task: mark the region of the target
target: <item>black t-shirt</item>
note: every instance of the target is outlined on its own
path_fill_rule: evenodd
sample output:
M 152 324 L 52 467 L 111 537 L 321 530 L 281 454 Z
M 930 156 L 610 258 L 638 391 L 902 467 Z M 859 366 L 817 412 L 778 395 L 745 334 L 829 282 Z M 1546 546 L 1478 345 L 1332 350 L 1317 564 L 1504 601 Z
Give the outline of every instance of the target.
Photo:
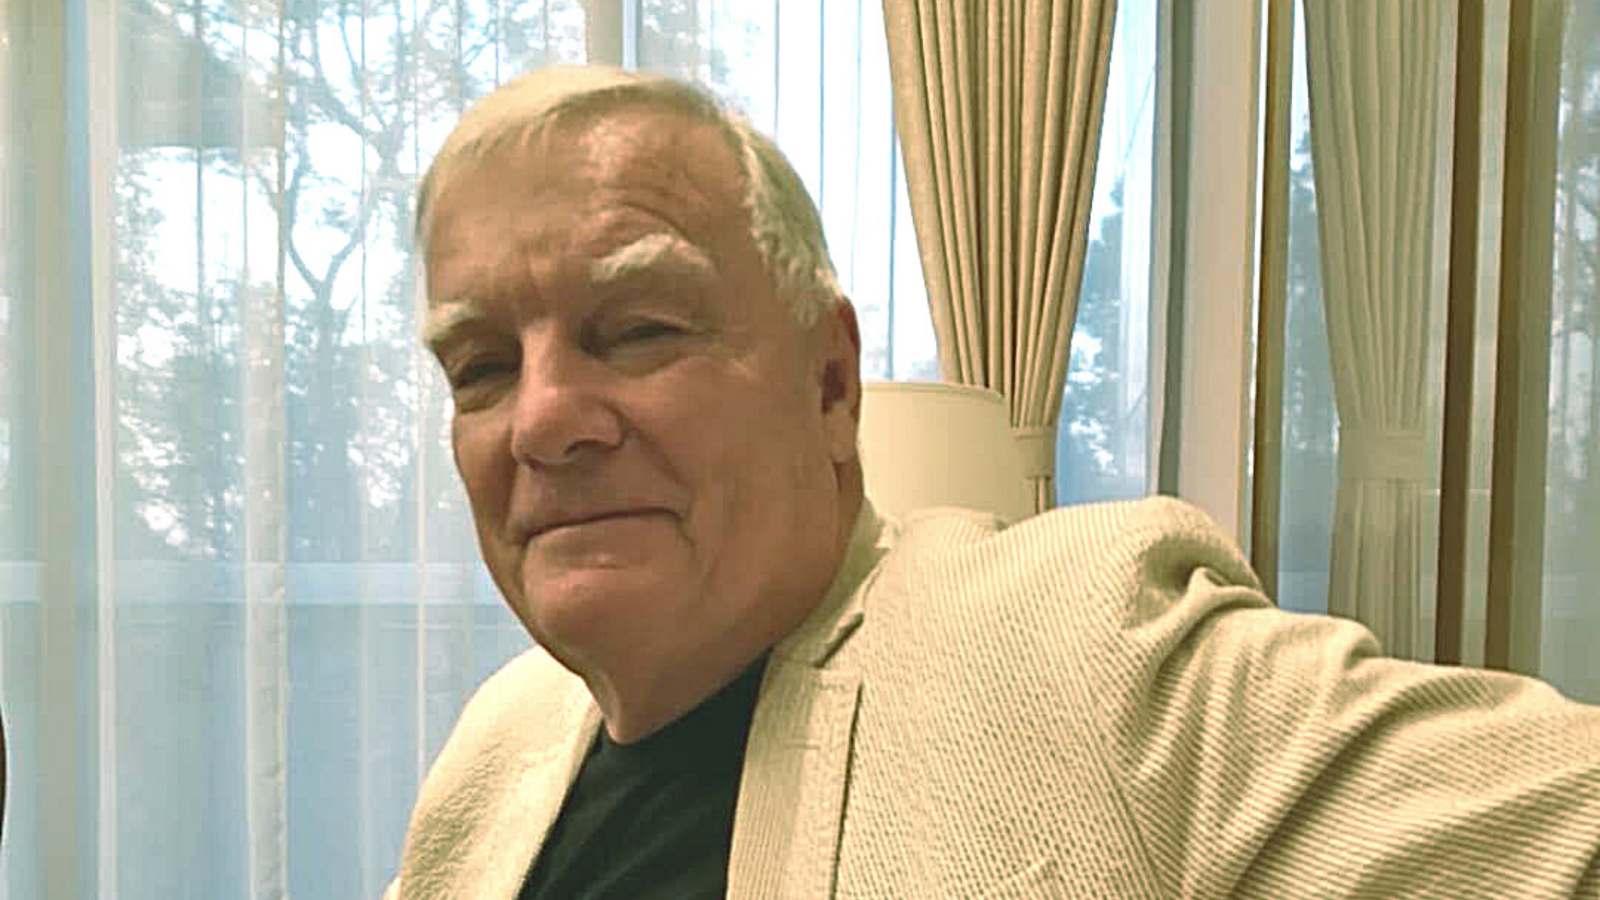
M 615 744 L 602 727 L 519 894 L 519 900 L 601 900 L 605 898 L 659 898 L 721 900 L 725 895 L 733 823 L 747 735 L 765 663 L 764 656 L 733 681 L 684 716 L 641 741 L 627 745 Z

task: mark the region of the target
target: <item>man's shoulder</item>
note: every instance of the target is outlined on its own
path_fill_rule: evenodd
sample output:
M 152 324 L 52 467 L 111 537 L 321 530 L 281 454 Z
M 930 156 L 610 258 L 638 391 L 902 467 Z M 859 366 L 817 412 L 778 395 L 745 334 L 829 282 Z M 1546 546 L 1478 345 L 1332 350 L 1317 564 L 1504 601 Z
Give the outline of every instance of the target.
M 987 648 L 994 665 L 1052 665 L 1064 653 L 1090 655 L 1121 653 L 1135 632 L 1183 630 L 1217 604 L 1197 601 L 1189 589 L 1198 576 L 1205 583 L 1241 587 L 1237 602 L 1265 606 L 1256 577 L 1232 540 L 1201 510 L 1170 497 L 1083 505 L 1052 510 L 1011 525 L 973 511 L 940 509 L 915 512 L 898 520 L 891 548 L 863 586 L 867 645 L 857 649 L 902 658 L 911 646 Z
M 533 648 L 512 659 L 480 686 L 463 710 L 420 789 L 408 831 L 401 877 L 410 896 L 458 896 L 462 885 L 481 882 L 514 886 L 522 875 L 535 838 L 553 819 L 570 778 L 583 757 L 586 735 L 592 735 L 599 717 L 582 682 L 542 649 Z
M 547 717 L 561 714 L 573 705 L 575 699 L 589 696 L 581 679 L 563 666 L 543 648 L 535 645 L 512 658 L 482 683 L 464 708 L 462 718 L 495 722 L 508 715 L 519 719 Z
M 510 660 L 481 684 L 466 703 L 441 754 L 436 768 L 449 768 L 451 761 L 465 761 L 486 752 L 499 754 L 540 753 L 542 745 L 558 745 L 570 738 L 571 730 L 579 726 L 593 703 L 582 681 L 541 648 L 534 646 Z
M 1230 582 L 1254 584 L 1256 580 L 1234 542 L 1199 508 L 1172 497 L 1154 496 L 1139 500 L 1083 504 L 1054 509 L 1010 525 L 991 513 L 939 507 L 910 513 L 899 521 L 893 551 L 885 561 L 892 566 L 948 569 L 952 576 L 967 579 L 1033 580 L 1041 577 L 1095 582 L 1109 577 L 1184 581 L 1197 566 L 1212 567 Z

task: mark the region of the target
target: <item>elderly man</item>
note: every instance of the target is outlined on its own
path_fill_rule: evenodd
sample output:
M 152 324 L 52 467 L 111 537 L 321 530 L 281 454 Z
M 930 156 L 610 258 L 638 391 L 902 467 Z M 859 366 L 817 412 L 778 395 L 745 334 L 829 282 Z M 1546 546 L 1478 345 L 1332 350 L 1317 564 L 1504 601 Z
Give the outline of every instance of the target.
M 421 187 L 419 233 L 426 254 L 429 343 L 447 374 L 455 404 L 452 440 L 486 562 L 501 592 L 538 644 L 487 682 L 469 705 L 421 790 L 392 898 L 675 897 L 1600 897 L 1600 710 L 1571 703 L 1532 679 L 1384 661 L 1359 625 L 1273 610 L 1235 550 L 1199 512 L 1170 500 L 1059 510 L 1006 528 L 989 516 L 946 510 L 885 522 L 865 499 L 855 441 L 860 394 L 856 319 L 834 280 L 815 208 L 773 144 L 695 88 L 607 69 L 545 69 L 505 86 L 465 116 Z

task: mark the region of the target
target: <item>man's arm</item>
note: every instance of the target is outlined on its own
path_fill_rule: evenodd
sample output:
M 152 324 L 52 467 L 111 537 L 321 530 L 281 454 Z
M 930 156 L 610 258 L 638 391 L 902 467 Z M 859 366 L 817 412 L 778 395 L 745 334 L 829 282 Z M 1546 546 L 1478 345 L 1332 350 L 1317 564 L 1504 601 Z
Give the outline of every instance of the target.
M 1181 886 L 1183 896 L 1521 898 L 1600 897 L 1600 708 L 1573 703 L 1542 682 L 1509 674 L 1422 665 L 1382 658 L 1369 631 L 1346 619 L 1288 614 L 1266 606 L 1253 586 L 1226 584 L 1218 572 L 1233 569 L 1234 560 L 1221 560 L 1217 568 L 1191 567 L 1187 581 L 1145 588 L 1170 594 L 1165 604 L 1149 596 L 1136 603 L 1123 634 L 1138 665 L 1134 689 L 1114 717 L 1130 800 L 1163 883 Z

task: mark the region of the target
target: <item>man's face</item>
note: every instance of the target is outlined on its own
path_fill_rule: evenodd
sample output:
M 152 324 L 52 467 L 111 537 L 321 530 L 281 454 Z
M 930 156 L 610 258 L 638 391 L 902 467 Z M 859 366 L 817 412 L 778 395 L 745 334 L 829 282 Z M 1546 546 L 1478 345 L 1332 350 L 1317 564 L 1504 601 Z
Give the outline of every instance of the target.
M 451 384 L 454 400 L 453 445 L 488 568 L 518 617 L 541 644 L 585 679 L 645 680 L 708 661 L 745 663 L 799 624 L 826 590 L 839 561 L 853 506 L 839 473 L 853 461 L 858 395 L 854 325 L 847 308 L 802 328 L 777 295 L 750 236 L 734 154 L 716 130 L 661 111 L 627 110 L 582 125 L 563 128 L 473 167 L 447 184 L 435 204 L 427 254 L 431 342 Z

